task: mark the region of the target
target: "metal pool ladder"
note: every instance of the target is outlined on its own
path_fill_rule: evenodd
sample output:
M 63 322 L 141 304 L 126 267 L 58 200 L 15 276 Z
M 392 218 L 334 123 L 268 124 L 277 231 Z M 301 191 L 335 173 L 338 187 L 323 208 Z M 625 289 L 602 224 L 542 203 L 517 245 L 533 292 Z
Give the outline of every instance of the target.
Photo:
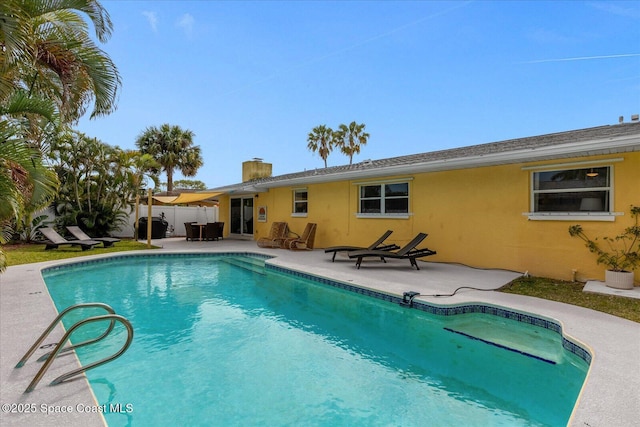
M 17 364 L 14 368 L 21 368 L 65 315 L 74 310 L 84 308 L 103 308 L 108 314 L 89 317 L 77 322 L 66 332 L 61 340 L 55 346 L 54 350 L 40 357 L 37 361 L 44 361 L 44 363 L 27 388 L 24 393 L 28 393 L 33 391 L 48 369 L 58 355 L 99 341 L 108 336 L 114 328 L 116 322 L 120 322 L 127 330 L 127 338 L 121 349 L 112 355 L 71 371 L 58 377 L 51 382 L 50 385 L 55 385 L 86 371 L 111 361 L 122 355 L 129 347 L 133 339 L 133 328 L 131 324 L 125 317 L 115 314 L 115 311 L 109 305 L 102 303 L 84 303 L 71 306 L 62 311 L 36 341 Z M 86 324 L 105 320 L 109 320 L 109 326 L 100 336 L 63 348 L 64 344 L 68 341 L 72 333 L 80 327 Z

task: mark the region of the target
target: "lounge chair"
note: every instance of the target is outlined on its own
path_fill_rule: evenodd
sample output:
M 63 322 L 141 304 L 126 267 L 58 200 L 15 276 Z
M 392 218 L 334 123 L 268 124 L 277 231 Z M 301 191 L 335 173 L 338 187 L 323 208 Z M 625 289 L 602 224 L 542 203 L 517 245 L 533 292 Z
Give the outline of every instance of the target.
M 94 238 L 87 235 L 80 227 L 76 226 L 66 226 L 67 230 L 78 240 L 94 240 L 100 242 L 102 242 L 104 247 L 109 247 L 113 246 L 113 244 L 121 241 L 121 239 L 110 237 L 96 237 Z
M 285 222 L 273 222 L 268 237 L 262 237 L 257 240 L 257 244 L 259 247 L 272 248 L 277 248 L 281 247 L 281 243 L 289 237 L 289 233 L 288 224 Z
M 386 262 L 384 258 L 409 259 L 412 267 L 415 266 L 418 271 L 419 269 L 415 259 L 436 254 L 437 252 L 426 248 L 424 249 L 415 249 L 428 235 L 424 233 L 419 233 L 413 240 L 399 250 L 395 251 L 367 250 L 349 252 L 349 258 L 357 258 L 356 265 L 359 270 L 363 258 L 368 257 L 379 257 Z
M 360 250 L 381 250 L 386 251 L 399 249 L 400 248 L 397 244 L 383 245 L 381 244 L 392 234 L 393 230 L 387 230 L 380 238 L 367 247 L 349 246 L 338 246 L 330 247 L 325 249 L 325 253 L 329 253 L 333 252 L 332 262 L 334 262 L 337 252 L 350 252 Z
M 294 250 L 298 250 L 303 249 L 312 250 L 314 246 L 315 234 L 316 234 L 317 224 L 313 223 L 308 223 L 305 228 L 302 235 L 298 237 L 293 238 L 289 238 L 285 240 L 283 246 L 289 249 Z
M 38 229 L 48 241 L 45 241 L 46 246 L 44 250 L 55 249 L 62 245 L 81 246 L 83 251 L 90 249 L 94 246 L 102 243 L 94 240 L 67 240 L 59 234 L 52 228 L 48 227 L 43 228 Z

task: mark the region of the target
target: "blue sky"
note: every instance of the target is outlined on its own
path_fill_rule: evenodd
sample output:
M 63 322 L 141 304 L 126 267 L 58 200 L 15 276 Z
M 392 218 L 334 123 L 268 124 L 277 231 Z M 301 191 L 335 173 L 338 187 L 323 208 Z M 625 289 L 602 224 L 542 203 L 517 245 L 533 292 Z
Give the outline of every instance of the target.
M 619 117 L 640 113 L 640 1 L 550 2 L 494 1 L 446 2 L 424 1 L 252 1 L 102 1 L 114 24 L 113 37 L 101 47 L 117 65 L 123 81 L 116 112 L 107 117 L 81 120 L 77 129 L 110 145 L 134 149 L 136 137 L 148 127 L 169 123 L 195 132 L 194 144 L 201 146 L 204 164 L 196 177 L 210 188 L 241 182 L 241 162 L 257 157 L 273 164 L 274 175 L 325 167 L 321 158 L 307 149 L 307 135 L 316 125 L 336 126 L 353 121 L 366 124 L 370 139 L 353 161 L 377 159 L 617 123 Z M 328 166 L 348 164 L 349 158 L 335 150 L 328 156 Z

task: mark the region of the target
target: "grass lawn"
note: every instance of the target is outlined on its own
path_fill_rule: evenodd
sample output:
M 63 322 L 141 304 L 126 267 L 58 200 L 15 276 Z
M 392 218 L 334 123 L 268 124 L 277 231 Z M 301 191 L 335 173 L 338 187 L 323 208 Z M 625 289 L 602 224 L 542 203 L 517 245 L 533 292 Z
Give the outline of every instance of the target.
M 567 282 L 544 278 L 530 277 L 517 279 L 499 290 L 503 292 L 531 296 L 566 303 L 599 311 L 640 323 L 640 300 L 636 299 L 583 292 L 584 283 L 576 282 Z M 46 261 L 59 260 L 89 255 L 145 249 L 148 245 L 137 241 L 124 239 L 109 248 L 97 247 L 83 252 L 80 247 L 62 246 L 57 249 L 44 251 L 45 244 L 4 245 L 3 249 L 6 255 L 9 266 Z
M 102 244 L 83 252 L 81 247 L 64 245 L 52 250 L 45 250 L 45 244 L 38 244 L 34 243 L 30 244 L 6 245 L 2 247 L 6 255 L 8 266 L 48 261 L 60 260 L 88 255 L 147 249 L 147 244 L 133 240 L 124 239 L 111 247 L 103 248 Z
M 584 283 L 578 282 L 568 282 L 544 278 L 532 277 L 520 277 L 499 290 L 503 292 L 529 296 L 571 304 L 610 314 L 640 323 L 640 300 L 631 298 L 583 292 Z

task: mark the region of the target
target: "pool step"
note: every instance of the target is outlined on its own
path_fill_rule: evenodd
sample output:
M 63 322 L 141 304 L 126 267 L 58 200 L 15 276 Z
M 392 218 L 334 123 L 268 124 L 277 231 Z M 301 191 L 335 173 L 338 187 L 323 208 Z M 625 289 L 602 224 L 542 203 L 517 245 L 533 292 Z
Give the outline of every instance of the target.
M 456 334 L 510 351 L 534 358 L 547 363 L 554 364 L 559 363 L 563 357 L 563 350 L 561 342 L 557 334 L 541 328 L 524 328 L 511 324 L 501 324 L 497 322 L 487 322 L 477 317 L 471 321 L 462 320 L 451 322 L 450 327 L 444 327 L 445 330 Z
M 546 363 L 552 364 L 556 364 L 557 361 L 522 349 L 517 346 L 506 345 L 495 341 L 486 340 L 486 339 L 471 335 L 464 332 L 455 330 L 448 328 L 443 328 L 447 331 L 461 335 L 471 339 L 479 341 L 506 350 L 518 353 L 523 355 L 529 357 L 539 360 Z
M 248 257 L 231 257 L 227 258 L 223 258 L 222 261 L 235 266 L 257 273 L 263 275 L 265 274 L 265 261 L 264 259 Z

